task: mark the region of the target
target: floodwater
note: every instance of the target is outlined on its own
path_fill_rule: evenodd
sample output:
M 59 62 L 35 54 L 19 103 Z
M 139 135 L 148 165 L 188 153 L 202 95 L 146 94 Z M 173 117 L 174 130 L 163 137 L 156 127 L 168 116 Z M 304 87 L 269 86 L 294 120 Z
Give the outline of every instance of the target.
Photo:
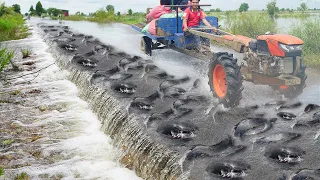
M 64 25 L 67 25 L 75 31 L 81 33 L 92 35 L 104 43 L 113 45 L 120 50 L 133 55 L 138 55 L 147 58 L 151 58 L 157 66 L 164 69 L 174 75 L 180 77 L 188 76 L 193 78 L 192 80 L 199 78 L 201 79 L 201 86 L 205 94 L 210 95 L 207 76 L 208 62 L 202 61 L 171 50 L 153 50 L 153 57 L 148 57 L 141 53 L 140 48 L 140 39 L 142 35 L 131 28 L 131 26 L 117 23 L 111 24 L 100 24 L 89 22 L 83 22 L 63 21 Z M 272 89 L 268 86 L 253 85 L 251 82 L 244 82 L 245 89 L 243 92 L 243 99 L 241 103 L 243 105 L 261 104 L 273 100 L 279 100 L 279 97 L 275 95 Z M 307 82 L 307 86 L 302 95 L 297 99 L 305 102 L 320 104 L 320 81 L 317 77 L 319 73 L 315 70 L 307 70 L 308 77 Z M 293 24 L 301 20 L 296 20 L 288 18 L 277 18 L 278 24 L 286 24 L 286 27 L 282 25 L 282 29 L 287 29 Z M 53 24 L 57 24 L 57 21 L 49 20 L 40 20 L 42 22 Z M 239 59 L 241 59 L 241 54 L 233 53 Z M 33 23 L 38 23 L 39 19 L 33 21 Z M 220 51 L 228 50 L 221 48 Z
M 19 172 L 26 172 L 35 178 L 40 176 L 49 177 L 62 174 L 67 179 L 71 179 L 77 177 L 84 179 L 139 179 L 134 172 L 124 168 L 117 162 L 120 151 L 113 147 L 111 138 L 103 134 L 99 129 L 101 125 L 97 118 L 92 112 L 86 102 L 77 97 L 78 89 L 74 84 L 67 80 L 68 72 L 64 71 L 53 65 L 46 69 L 30 84 L 22 84 L 19 82 L 33 79 L 35 76 L 27 76 L 23 79 L 18 79 L 11 83 L 16 84 L 15 88 L 22 89 L 40 89 L 44 93 L 32 98 L 27 101 L 31 107 L 37 107 L 43 105 L 50 107 L 60 107 L 59 110 L 51 111 L 33 116 L 34 121 L 31 121 L 26 124 L 17 120 L 12 120 L 21 126 L 48 127 L 41 133 L 46 134 L 45 138 L 37 142 L 41 150 L 40 157 L 46 158 L 53 163 L 47 164 L 42 164 L 36 161 L 31 161 L 31 166 L 20 168 Z M 156 50 L 152 57 L 147 57 L 140 52 L 140 42 L 141 34 L 133 30 L 130 26 L 122 24 L 116 24 L 101 25 L 96 23 L 86 22 L 63 22 L 75 31 L 96 37 L 105 44 L 113 45 L 118 49 L 132 55 L 138 55 L 143 57 L 152 59 L 156 65 L 165 70 L 178 77 L 190 76 L 192 82 L 196 79 L 201 79 L 201 87 L 204 95 L 210 96 L 207 74 L 208 65 L 208 61 L 202 61 L 171 50 Z M 243 98 L 241 102 L 242 106 L 247 105 L 262 104 L 280 98 L 275 95 L 270 87 L 266 86 L 254 86 L 250 83 L 244 82 Z M 31 38 L 11 44 L 19 47 L 30 46 L 37 55 L 37 68 L 45 67 L 55 61 L 50 54 L 46 52 L 49 47 L 42 40 L 40 36 L 35 33 Z M 319 72 L 312 70 L 307 70 L 308 77 L 307 86 L 304 93 L 297 99 L 302 102 L 320 104 L 320 85 Z M 33 25 L 42 22 L 50 24 L 58 24 L 58 21 L 34 19 L 29 22 Z M 63 124 L 72 124 L 72 126 L 63 126 Z M 30 161 L 30 159 L 25 159 L 22 161 Z M 27 112 L 29 109 L 22 109 Z
M 55 63 L 55 59 L 47 51 L 50 47 L 45 43 L 40 35 L 34 30 L 32 30 L 33 35 L 26 39 L 16 41 L 6 42 L 7 46 L 20 53 L 20 48 L 29 49 L 35 54 L 30 58 L 22 61 L 36 62 L 34 65 L 24 65 L 23 68 L 32 68 L 27 71 L 23 71 L 16 73 L 11 73 L 7 78 L 17 77 L 26 74 L 30 74 L 9 81 L 12 86 L 8 86 L 3 83 L 0 84 L 1 90 L 5 92 L 15 90 L 19 90 L 15 99 L 19 105 L 10 104 L 0 104 L 0 117 L 2 125 L 11 124 L 10 127 L 14 126 L 13 133 L 4 133 L 11 128 L 3 129 L 4 136 L 0 137 L 0 142 L 4 143 L 4 140 L 13 140 L 13 143 L 4 146 L 1 144 L 0 152 L 1 156 L 0 163 L 5 170 L 5 176 L 0 177 L 0 179 L 13 179 L 17 173 L 26 172 L 30 179 L 72 179 L 76 178 L 85 179 L 136 180 L 140 179 L 135 172 L 123 167 L 118 161 L 121 151 L 113 146 L 112 139 L 101 131 L 101 123 L 90 109 L 89 105 L 77 96 L 78 92 L 78 88 L 71 82 L 67 78 L 70 72 L 60 69 Z M 15 60 L 22 62 L 19 53 Z M 35 73 L 31 75 L 31 70 L 35 71 L 39 70 L 40 74 Z M 14 134 L 16 129 L 20 129 L 18 134 Z M 27 132 L 24 136 L 20 137 L 23 132 Z M 33 138 L 32 142 L 27 139 Z

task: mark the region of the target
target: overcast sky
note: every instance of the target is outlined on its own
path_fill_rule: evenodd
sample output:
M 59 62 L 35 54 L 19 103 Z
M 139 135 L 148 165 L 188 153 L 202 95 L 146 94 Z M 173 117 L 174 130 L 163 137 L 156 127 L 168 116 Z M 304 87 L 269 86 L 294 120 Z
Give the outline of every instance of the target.
M 131 8 L 135 12 L 145 12 L 147 7 L 153 7 L 159 4 L 159 0 L 41 0 L 42 5 L 46 9 L 50 7 L 54 7 L 60 9 L 65 9 L 69 10 L 72 15 L 78 11 L 83 12 L 87 14 L 90 12 L 94 12 L 99 9 L 105 7 L 110 4 L 114 6 L 116 12 L 127 12 L 127 10 Z M 238 9 L 241 3 L 249 3 L 249 10 L 257 10 L 266 9 L 266 4 L 272 0 L 201 0 L 201 4 L 209 4 L 213 5 L 208 9 L 219 8 L 223 10 L 233 10 Z M 278 0 L 276 5 L 280 8 L 291 8 L 296 9 L 302 2 L 306 2 L 309 8 L 320 8 L 320 0 Z M 22 14 L 28 11 L 31 5 L 35 6 L 39 0 L 0 0 L 0 2 L 5 1 L 6 5 L 19 4 L 21 7 Z

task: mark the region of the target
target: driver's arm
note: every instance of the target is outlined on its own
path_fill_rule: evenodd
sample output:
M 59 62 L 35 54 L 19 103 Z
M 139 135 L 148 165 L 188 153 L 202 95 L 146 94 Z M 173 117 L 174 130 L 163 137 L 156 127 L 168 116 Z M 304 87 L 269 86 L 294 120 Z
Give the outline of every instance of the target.
M 202 21 L 207 27 L 212 27 L 210 23 L 205 19 L 207 18 L 203 18 Z
M 184 27 L 183 31 L 186 31 L 188 29 L 187 24 L 187 18 L 183 18 L 183 27 Z

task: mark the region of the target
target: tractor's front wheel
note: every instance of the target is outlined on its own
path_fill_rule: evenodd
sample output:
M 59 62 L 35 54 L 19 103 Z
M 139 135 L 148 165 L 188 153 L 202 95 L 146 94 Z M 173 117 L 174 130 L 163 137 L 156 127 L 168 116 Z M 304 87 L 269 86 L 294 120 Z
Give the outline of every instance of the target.
M 289 99 L 292 99 L 297 97 L 301 94 L 302 94 L 304 89 L 306 86 L 306 82 L 307 76 L 305 72 L 306 66 L 302 66 L 300 71 L 296 76 L 300 78 L 301 79 L 301 83 L 297 85 L 285 86 L 272 86 L 273 89 L 285 97 Z
M 221 52 L 219 53 L 215 53 L 212 58 L 209 66 L 209 70 L 208 74 L 209 78 L 209 85 L 214 97 L 218 98 L 220 103 L 222 103 L 226 108 L 238 106 L 242 97 L 243 86 L 242 83 L 242 78 L 239 65 L 237 63 L 237 59 L 233 58 L 233 55 L 226 52 Z
M 152 39 L 146 36 L 143 36 L 141 39 L 140 47 L 142 52 L 147 55 L 151 56 L 152 54 Z

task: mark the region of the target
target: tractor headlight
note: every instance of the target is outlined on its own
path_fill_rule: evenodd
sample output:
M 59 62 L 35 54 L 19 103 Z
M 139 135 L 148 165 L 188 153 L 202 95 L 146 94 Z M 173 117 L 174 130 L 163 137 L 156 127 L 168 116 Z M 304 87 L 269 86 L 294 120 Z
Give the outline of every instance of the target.
M 286 52 L 299 51 L 300 50 L 301 52 L 302 48 L 302 45 L 287 45 L 279 43 L 279 47 Z

